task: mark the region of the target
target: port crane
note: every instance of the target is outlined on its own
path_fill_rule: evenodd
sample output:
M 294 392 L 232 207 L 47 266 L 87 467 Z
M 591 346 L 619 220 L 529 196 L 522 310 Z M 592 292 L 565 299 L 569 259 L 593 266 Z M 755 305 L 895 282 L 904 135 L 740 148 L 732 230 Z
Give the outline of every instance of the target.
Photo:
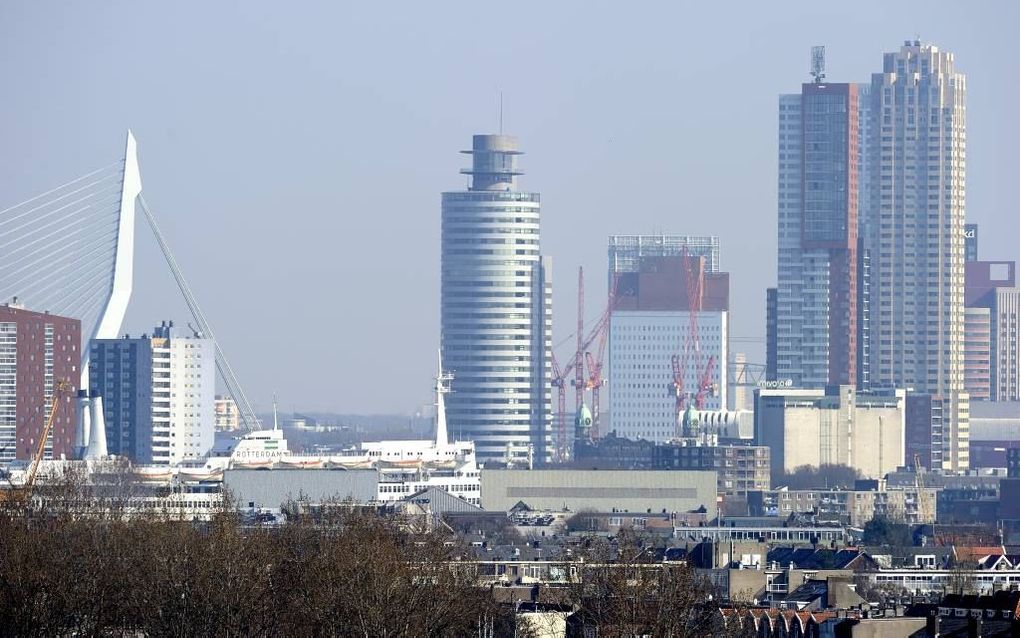
M 34 453 L 28 466 L 23 484 L 4 493 L 0 492 L 0 500 L 24 502 L 31 497 L 39 467 L 45 455 L 46 443 L 52 431 L 60 406 L 64 399 L 72 393 L 74 389 L 70 382 L 66 380 L 56 380 L 51 398 L 51 406 Z

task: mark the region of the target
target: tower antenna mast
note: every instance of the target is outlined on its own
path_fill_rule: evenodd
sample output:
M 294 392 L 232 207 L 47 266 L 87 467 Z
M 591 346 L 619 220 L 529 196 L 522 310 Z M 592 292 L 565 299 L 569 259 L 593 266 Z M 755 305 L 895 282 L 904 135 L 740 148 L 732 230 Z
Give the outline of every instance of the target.
M 811 73 L 815 84 L 819 84 L 823 82 L 825 78 L 825 46 L 813 46 L 811 50 Z

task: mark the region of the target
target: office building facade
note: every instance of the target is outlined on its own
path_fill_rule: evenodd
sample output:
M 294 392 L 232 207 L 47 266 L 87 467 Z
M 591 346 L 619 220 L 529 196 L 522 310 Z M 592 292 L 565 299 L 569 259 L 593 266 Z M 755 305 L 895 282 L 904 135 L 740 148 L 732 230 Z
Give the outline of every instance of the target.
M 500 135 L 475 135 L 471 149 L 472 167 L 461 171 L 471 179 L 467 190 L 442 193 L 441 348 L 443 367 L 455 375 L 447 404 L 447 417 L 454 437 L 475 442 L 479 462 L 501 462 L 508 454 L 527 455 L 542 463 L 552 459 L 551 262 L 540 254 L 540 195 L 518 190 L 518 143 L 515 137 Z
M 618 437 L 663 442 L 678 436 L 675 392 L 670 389 L 675 378 L 673 360 L 676 356 L 683 376 L 683 391 L 692 403 L 703 377 L 708 374 L 711 389 L 704 395 L 704 409 L 717 410 L 727 408 L 729 340 L 729 274 L 718 271 L 718 239 L 713 237 L 700 238 L 651 236 L 647 238 L 630 236 L 631 244 L 642 247 L 642 253 L 625 255 L 619 237 L 610 238 L 609 252 L 610 280 L 616 291 L 609 329 L 610 403 L 612 407 L 612 426 Z M 693 292 L 688 290 L 688 279 L 696 286 Z M 691 242 L 684 258 L 685 241 Z M 646 255 L 643 249 L 649 246 L 654 247 Z
M 767 381 L 777 381 L 778 377 L 778 307 L 778 288 L 769 286 L 766 290 L 766 355 L 765 376 Z
M 1020 399 L 1017 368 L 1020 357 L 1016 335 L 1016 265 L 1014 261 L 975 261 L 965 263 L 965 383 L 972 400 L 1013 401 Z M 977 366 L 982 363 L 986 369 L 978 373 Z
M 965 312 L 964 345 L 964 376 L 965 388 L 971 401 L 988 401 L 991 397 L 991 358 L 992 338 L 990 309 L 986 307 L 966 307 Z
M 678 436 L 675 392 L 670 388 L 674 378 L 672 356 L 679 354 L 689 333 L 689 311 L 615 311 L 611 320 L 609 342 L 610 398 L 613 430 L 620 436 L 632 439 L 642 438 L 650 441 L 664 442 Z M 684 388 L 688 395 L 696 392 L 701 374 L 712 356 L 716 362 L 711 372 L 713 390 L 705 400 L 706 410 L 726 409 L 726 362 L 729 326 L 727 310 L 698 312 L 699 338 L 702 354 L 702 370 L 698 370 L 693 357 L 688 357 L 683 368 Z
M 172 466 L 186 460 L 201 457 L 213 446 L 215 419 L 215 348 L 212 340 L 187 335 L 170 322 L 165 322 L 148 335 L 137 338 L 94 339 L 91 344 L 90 391 L 103 397 L 103 403 L 107 445 L 110 454 L 124 456 L 138 463 Z
M 71 458 L 76 420 L 75 398 L 80 377 L 80 361 L 81 325 L 79 320 L 26 309 L 15 300 L 0 306 L 0 464 L 31 459 L 36 452 L 55 398 L 60 401 L 51 431 L 45 444 L 44 458 Z M 58 382 L 66 382 L 71 389 L 61 395 L 56 392 Z
M 990 356 L 992 363 L 991 368 L 990 391 L 992 399 L 998 401 L 1020 401 L 1020 349 L 1017 336 L 1020 324 L 1020 287 L 997 287 L 994 292 L 994 300 L 990 311 L 991 319 L 990 323 L 991 343 Z
M 802 85 L 801 93 L 779 97 L 778 184 L 778 281 L 776 301 L 775 372 L 778 379 L 790 379 L 796 387 L 814 388 L 832 384 L 857 383 L 858 227 L 858 163 L 861 155 L 859 94 L 857 85 L 816 82 Z

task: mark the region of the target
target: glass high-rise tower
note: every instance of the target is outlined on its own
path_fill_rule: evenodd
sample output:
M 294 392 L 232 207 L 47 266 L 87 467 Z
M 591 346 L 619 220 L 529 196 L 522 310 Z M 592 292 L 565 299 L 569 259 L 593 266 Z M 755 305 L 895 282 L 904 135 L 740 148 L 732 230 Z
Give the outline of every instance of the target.
M 818 388 L 828 385 L 855 384 L 857 379 L 858 169 L 860 150 L 858 87 L 854 84 L 827 83 L 821 80 L 803 85 L 801 93 L 779 97 L 779 181 L 778 284 L 776 296 L 775 373 L 778 379 L 790 379 L 795 387 Z
M 964 386 L 964 316 L 965 76 L 955 70 L 953 55 L 927 43 L 907 40 L 898 52 L 885 54 L 882 73 L 874 74 L 870 84 L 831 84 L 819 78 L 797 94 L 779 96 L 778 287 L 772 300 L 776 319 L 770 338 L 770 368 L 778 378 L 806 388 L 848 383 L 874 389 L 908 388 L 927 397 L 939 419 L 932 418 L 922 458 L 923 465 L 948 471 L 968 468 L 968 399 Z
M 454 375 L 446 410 L 449 427 L 455 437 L 475 441 L 479 462 L 501 463 L 509 457 L 520 463 L 530 459 L 537 463 L 548 462 L 552 457 L 551 267 L 540 248 L 540 195 L 517 190 L 519 146 L 515 137 L 501 135 L 475 135 L 471 149 L 472 167 L 461 171 L 471 179 L 467 190 L 442 193 L 441 351 L 444 368 Z

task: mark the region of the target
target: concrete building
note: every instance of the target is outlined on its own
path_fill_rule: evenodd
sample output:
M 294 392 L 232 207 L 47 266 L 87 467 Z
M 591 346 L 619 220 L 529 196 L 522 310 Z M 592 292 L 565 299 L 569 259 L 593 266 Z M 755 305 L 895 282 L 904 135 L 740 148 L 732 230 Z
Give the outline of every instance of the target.
M 937 516 L 938 489 L 925 487 L 920 488 L 910 487 L 899 489 L 887 489 L 883 485 L 878 489 L 860 489 L 848 490 L 832 489 L 792 490 L 780 488 L 767 493 L 752 496 L 752 515 L 760 515 L 765 512 L 757 511 L 765 504 L 771 514 L 785 519 L 794 514 L 809 513 L 829 519 L 839 519 L 854 527 L 861 527 L 873 518 L 880 517 L 903 523 L 917 524 L 934 522 Z
M 755 394 L 755 444 L 771 448 L 773 483 L 782 474 L 804 465 L 841 464 L 856 468 L 865 477 L 880 478 L 905 462 L 905 392 L 900 390 L 887 394 L 858 394 L 852 386 L 830 386 L 824 389 L 758 389 Z
M 747 445 L 726 445 L 712 446 L 690 445 L 665 445 L 654 448 L 653 468 L 661 470 L 714 470 L 718 476 L 717 490 L 724 498 L 724 502 L 746 499 L 747 493 L 754 490 L 767 490 L 770 486 L 770 451 L 768 447 Z
M 1016 287 L 1016 261 L 972 261 L 965 264 L 965 294 L 964 298 L 966 307 L 979 307 L 990 308 L 995 302 L 995 289 Z
M 820 76 L 815 82 L 804 84 L 799 94 L 779 96 L 778 151 L 778 285 L 776 295 L 776 374 L 778 379 L 791 379 L 796 387 L 814 388 L 857 382 L 858 175 L 861 146 L 859 123 L 860 116 L 858 88 L 855 84 L 825 83 Z
M 871 82 L 869 172 L 871 183 L 864 206 L 866 219 L 863 229 L 871 261 L 870 383 L 876 388 L 908 388 L 937 397 L 942 405 L 942 429 L 939 445 L 933 447 L 931 464 L 944 470 L 963 470 L 969 466 L 967 414 L 969 399 L 964 387 L 964 246 L 966 138 L 966 77 L 956 69 L 953 54 L 919 41 L 908 41 L 896 52 L 885 54 L 882 71 L 873 75 Z
M 57 383 L 61 381 L 68 383 L 72 390 L 63 396 L 45 447 L 45 458 L 71 458 L 76 420 L 75 397 L 80 376 L 81 351 L 81 324 L 78 320 L 25 309 L 16 299 L 0 306 L 0 464 L 33 458 L 52 407 Z
M 732 377 L 728 378 L 729 388 L 727 395 L 728 404 L 725 408 L 732 411 L 748 411 L 753 410 L 753 392 L 749 383 L 753 376 L 752 368 L 748 363 L 746 354 L 742 352 L 734 352 L 731 356 L 732 366 L 727 370 L 733 373 Z
M 981 307 L 967 307 L 965 311 L 964 342 L 964 372 L 965 388 L 973 402 L 990 400 L 991 395 L 991 317 L 989 308 Z
M 239 430 L 241 425 L 241 421 L 238 409 L 236 403 L 231 397 L 227 396 L 216 395 L 214 400 L 215 408 L 215 432 L 233 432 Z
M 1017 335 L 1020 324 L 1020 287 L 997 287 L 994 292 L 994 299 L 991 311 L 991 342 L 990 357 L 992 362 L 990 387 L 991 399 L 997 401 L 1020 401 L 1020 346 Z
M 729 319 L 729 275 L 712 269 L 718 260 L 718 238 L 640 236 L 628 238 L 654 254 L 637 253 L 619 237 L 611 237 L 609 246 L 610 278 L 616 288 L 615 304 L 610 318 L 609 343 L 610 403 L 612 407 L 613 428 L 619 436 L 664 442 L 677 436 L 676 396 L 666 390 L 674 379 L 672 359 L 676 355 L 683 357 L 690 339 L 692 312 L 696 312 L 698 356 L 688 353 L 683 371 L 685 391 L 692 397 L 711 358 L 714 362 L 711 378 L 714 389 L 706 399 L 706 409 L 725 409 L 727 404 Z M 701 282 L 700 296 L 687 290 L 689 276 Z M 690 270 L 683 256 L 685 242 L 689 242 Z M 664 245 L 681 254 L 666 254 Z
M 953 409 L 951 400 L 927 393 L 908 392 L 906 399 L 906 461 L 912 464 L 916 455 L 923 467 L 930 470 L 941 468 L 944 449 L 949 445 L 943 440 L 952 435 L 946 426 L 947 415 Z M 968 419 L 968 459 L 969 457 L 969 422 L 970 406 L 968 401 L 966 414 Z
M 749 490 L 767 490 L 770 486 L 770 450 L 766 447 L 747 444 L 737 445 L 699 445 L 690 439 L 672 443 L 658 444 L 645 440 L 632 440 L 611 435 L 594 442 L 575 446 L 575 456 L 570 466 L 575 469 L 622 470 L 703 470 L 716 471 L 718 478 L 717 491 L 728 502 L 734 499 L 743 499 Z
M 552 319 L 551 262 L 540 254 L 540 195 L 518 191 L 518 144 L 516 138 L 502 135 L 475 135 L 471 151 L 472 167 L 461 171 L 471 178 L 467 190 L 442 193 L 441 354 L 445 367 L 454 373 L 453 390 L 448 402 L 448 415 L 452 434 L 461 440 L 475 441 L 480 462 L 502 462 L 508 447 L 524 451 L 541 463 L 552 459 L 551 323 Z
M 1007 456 L 1011 449 L 1020 448 L 1020 402 L 974 402 L 971 407 L 971 432 L 973 468 L 1002 468 L 1008 466 Z
M 1020 399 L 1020 347 L 1016 338 L 1017 320 L 1017 309 L 1020 298 L 1016 284 L 1016 265 L 1014 261 L 975 261 L 965 263 L 965 378 L 972 400 L 1013 401 Z
M 523 502 L 533 509 L 559 511 L 567 509 L 574 512 L 589 510 L 599 512 L 621 511 L 686 512 L 704 507 L 709 521 L 716 516 L 716 497 L 717 477 L 715 472 L 708 471 L 554 470 L 519 470 L 483 469 L 481 473 L 481 505 L 486 510 L 508 511 L 519 502 Z
M 196 459 L 206 454 L 213 446 L 215 419 L 215 349 L 213 340 L 186 335 L 170 321 L 155 328 L 151 336 L 143 334 L 140 338 L 94 339 L 91 345 L 90 391 L 103 397 L 107 447 L 110 454 L 124 456 L 138 463 L 160 465 L 175 465 L 187 459 Z

